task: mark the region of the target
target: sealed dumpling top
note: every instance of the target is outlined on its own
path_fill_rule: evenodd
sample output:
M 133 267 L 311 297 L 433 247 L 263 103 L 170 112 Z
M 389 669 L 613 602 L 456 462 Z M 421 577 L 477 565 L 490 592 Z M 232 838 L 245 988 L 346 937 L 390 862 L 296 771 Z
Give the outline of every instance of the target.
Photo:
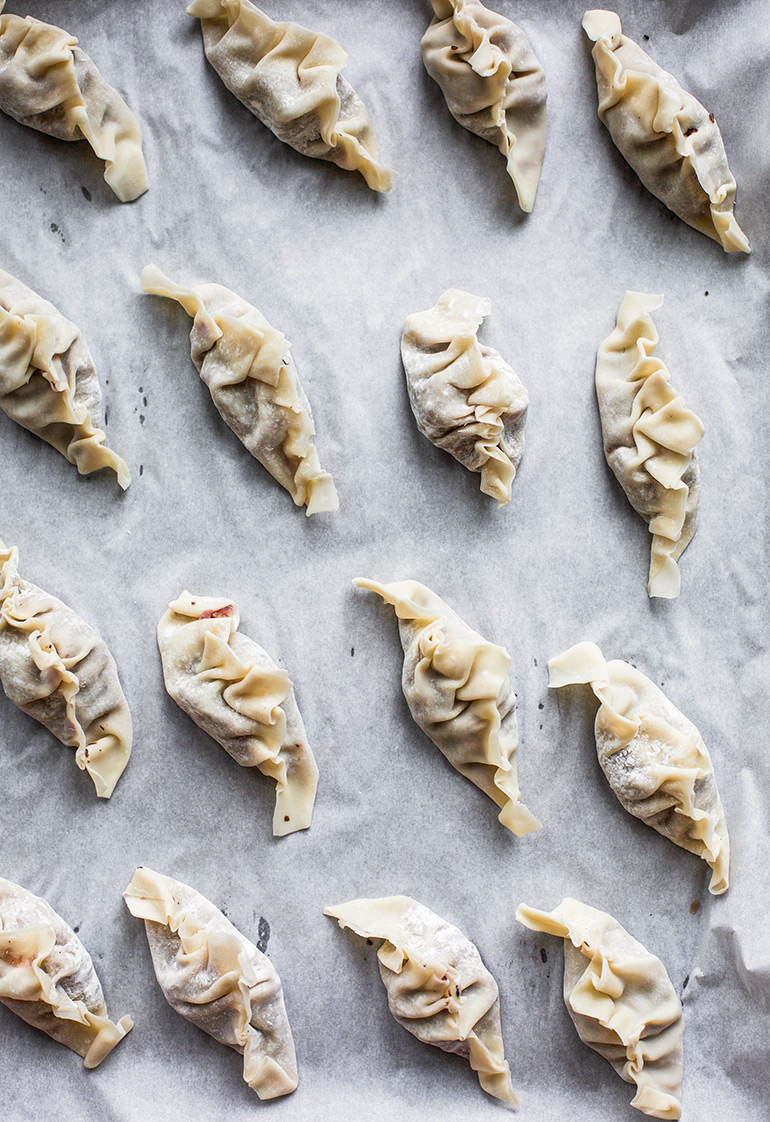
M 367 111 L 360 97 L 341 73 L 348 56 L 342 45 L 330 37 L 292 22 L 277 22 L 247 0 L 193 0 L 186 12 L 200 19 L 205 55 L 226 86 L 276 137 L 304 155 L 327 160 L 346 170 L 359 171 L 370 188 L 381 193 L 391 190 L 394 173 L 379 162 L 376 136 Z
M 432 0 L 434 17 L 421 42 L 423 60 L 427 71 L 440 87 L 454 119 L 466 129 L 495 145 L 506 158 L 508 172 L 515 187 L 521 209 L 529 213 L 533 207 L 543 161 L 546 136 L 546 81 L 544 72 L 524 31 L 515 23 L 476 0 Z
M 416 581 L 408 580 L 386 584 L 359 578 L 353 583 L 376 593 L 396 611 L 404 657 L 402 688 L 413 718 L 453 766 L 499 806 L 499 821 L 518 837 L 537 831 L 542 826 L 521 800 L 517 774 L 516 756 L 519 742 L 515 695 L 509 677 L 511 659 L 506 649 L 481 637 L 431 589 Z
M 550 913 L 521 904 L 515 913 L 518 921 L 531 929 L 564 938 L 564 1001 L 581 1040 L 609 1061 L 622 1079 L 637 1086 L 637 1093 L 630 1104 L 649 1116 L 675 1121 L 681 1116 L 683 1019 L 681 1005 L 663 963 L 632 936 L 611 915 L 567 897 Z
M 54 306 L 12 275 L 0 269 L 0 408 L 17 423 L 51 445 L 84 475 L 107 467 L 114 472 L 121 487 L 126 490 L 131 480 L 129 469 L 123 459 L 105 445 L 105 432 L 100 429 L 102 393 L 92 357 L 81 331 Z
M 293 1040 L 286 1012 L 280 978 L 269 959 L 228 920 L 213 903 L 188 885 L 140 865 L 123 895 L 131 915 L 143 919 L 157 981 L 171 1007 L 206 1033 L 243 1056 L 243 1079 L 261 1100 L 270 1100 L 293 1092 L 297 1085 L 297 1069 Z
M 663 361 L 654 354 L 659 336 L 650 314 L 662 306 L 663 297 L 631 291 L 626 293 L 617 315 L 617 326 L 598 348 L 595 379 L 606 460 L 636 511 L 647 523 L 652 536 L 648 586 L 650 597 L 676 598 L 680 590 L 680 573 L 677 563 L 697 529 L 700 482 L 697 447 L 704 434 L 704 425 L 671 383 L 671 374 Z
M 15 14 L 0 15 L 0 109 L 21 123 L 63 140 L 86 139 L 97 156 L 106 162 L 104 177 L 121 202 L 132 201 L 144 193 L 149 186 L 141 144 L 141 134 L 138 122 L 117 91 L 106 82 L 92 60 L 77 44 L 78 39 L 59 27 L 42 22 L 29 15 L 23 19 Z M 6 1 L 0 0 L 0 13 Z
M 411 407 L 419 429 L 435 446 L 444 449 L 469 470 L 480 473 L 480 491 L 496 499 L 500 507 L 510 501 L 512 483 L 525 446 L 524 431 L 529 399 L 526 388 L 498 351 L 477 340 L 478 330 L 491 310 L 491 300 L 457 289 L 446 290 L 432 308 L 409 315 L 403 325 L 401 350 Z
M 583 641 L 548 662 L 550 688 L 588 682 L 601 704 L 594 723 L 598 759 L 614 793 L 626 810 L 678 845 L 704 859 L 712 871 L 710 891 L 717 896 L 728 889 L 730 845 L 728 831 L 710 755 L 698 730 L 651 680 L 633 666 L 621 660 L 606 661 L 597 644 Z
M 164 275 L 155 265 L 147 265 L 140 274 L 144 291 L 175 299 L 194 320 L 190 335 L 192 358 L 221 416 L 248 450 L 291 495 L 295 505 L 306 508 L 306 515 L 338 510 L 339 502 L 331 475 L 322 469 L 313 439 L 315 431 L 310 405 L 301 383 L 286 337 L 269 323 L 258 309 L 229 289 L 217 284 L 203 284 L 191 287 L 180 286 Z
M 80 1055 L 86 1068 L 97 1067 L 134 1026 L 128 1016 L 115 1023 L 108 1017 L 101 985 L 90 956 L 77 935 L 46 901 L 13 882 L 0 877 L 0 1001 L 23 1020 Z
M 419 1040 L 466 1058 L 488 1095 L 518 1106 L 503 1048 L 498 988 L 494 978 L 484 964 L 476 947 L 459 929 L 417 901 L 405 895 L 379 899 L 359 899 L 325 909 L 324 914 L 336 918 L 342 928 L 347 927 L 363 938 L 384 940 L 378 951 L 380 974 L 387 991 L 390 1011 L 396 1020 Z
M 725 252 L 750 252 L 749 241 L 734 216 L 736 184 L 729 167 L 720 130 L 713 115 L 694 96 L 683 89 L 675 77 L 657 64 L 638 44 L 623 34 L 619 17 L 614 11 L 588 10 L 583 17 L 583 28 L 595 45 L 591 53 L 595 62 L 600 116 L 621 153 L 649 191 L 688 224 L 720 243 Z

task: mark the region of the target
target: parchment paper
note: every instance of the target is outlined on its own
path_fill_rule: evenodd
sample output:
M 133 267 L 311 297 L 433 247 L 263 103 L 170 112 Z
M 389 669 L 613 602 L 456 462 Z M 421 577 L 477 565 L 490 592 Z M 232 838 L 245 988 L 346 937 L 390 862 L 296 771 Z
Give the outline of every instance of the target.
M 140 117 L 152 188 L 134 205 L 119 205 L 85 143 L 67 145 L 0 118 L 2 263 L 83 327 L 106 392 L 108 442 L 129 460 L 135 482 L 123 496 L 111 476 L 83 478 L 51 449 L 0 416 L 0 534 L 20 548 L 22 573 L 81 612 L 110 643 L 134 715 L 134 755 L 110 802 L 100 802 L 70 752 L 1 697 L 2 873 L 44 896 L 79 932 L 100 971 L 112 1017 L 132 1014 L 137 1027 L 96 1072 L 0 1007 L 2 1112 L 7 1122 L 252 1119 L 464 1122 L 504 1116 L 464 1062 L 418 1043 L 390 1018 L 376 965 L 375 948 L 338 929 L 321 908 L 358 896 L 409 893 L 463 928 L 500 984 L 504 1038 L 523 1117 L 539 1122 L 630 1120 L 633 1089 L 579 1041 L 561 1000 L 561 942 L 523 930 L 513 919 L 519 901 L 550 909 L 568 894 L 611 912 L 665 963 L 686 1009 L 684 1119 L 766 1118 L 770 1027 L 767 525 L 768 147 L 770 25 L 765 2 L 624 2 L 623 26 L 717 115 L 738 184 L 738 217 L 754 243 L 753 256 L 730 255 L 679 221 L 641 187 L 597 118 L 594 72 L 577 2 L 496 0 L 498 9 L 522 23 L 548 73 L 548 145 L 534 214 L 521 216 L 500 154 L 456 125 L 422 65 L 418 43 L 431 15 L 428 0 L 264 0 L 269 13 L 327 31 L 350 50 L 346 75 L 367 103 L 385 160 L 400 172 L 391 196 L 376 197 L 358 177 L 283 146 L 233 98 L 204 59 L 198 26 L 179 0 L 118 2 L 34 0 L 31 14 L 67 27 Z M 154 633 L 159 615 L 181 590 L 235 597 L 245 630 L 289 669 L 322 774 L 312 830 L 275 841 L 270 833 L 274 785 L 237 765 L 165 696 Z M 269 953 L 282 978 L 299 1059 L 300 1087 L 293 1096 L 263 1105 L 241 1080 L 242 1060 L 172 1012 L 155 983 L 143 929 L 120 899 L 137 863 L 146 863 L 203 891 L 253 940 L 262 916 L 270 925 Z M 699 727 L 712 754 L 733 840 L 732 886 L 725 898 L 709 898 L 706 866 L 624 813 L 606 784 L 595 757 L 590 690 L 547 691 L 546 660 L 582 638 L 640 666 Z M 700 528 L 682 561 L 682 596 L 672 603 L 647 601 L 648 533 L 604 464 L 593 384 L 595 349 L 610 331 L 626 288 L 666 294 L 656 321 L 674 384 L 704 421 Z M 497 823 L 494 805 L 455 772 L 412 722 L 400 690 L 401 654 L 393 612 L 349 583 L 355 575 L 424 580 L 481 632 L 510 649 L 519 704 L 521 792 L 545 829 L 518 840 Z M 220 281 L 253 302 L 288 337 L 315 416 L 319 456 L 340 490 L 340 513 L 306 519 L 222 423 L 189 359 L 188 316 L 177 306 L 139 292 L 138 273 L 151 259 L 179 282 Z M 417 433 L 398 356 L 401 322 L 452 285 L 491 297 L 494 310 L 481 335 L 513 364 L 531 394 L 526 448 L 509 507 L 498 511 L 473 476 Z

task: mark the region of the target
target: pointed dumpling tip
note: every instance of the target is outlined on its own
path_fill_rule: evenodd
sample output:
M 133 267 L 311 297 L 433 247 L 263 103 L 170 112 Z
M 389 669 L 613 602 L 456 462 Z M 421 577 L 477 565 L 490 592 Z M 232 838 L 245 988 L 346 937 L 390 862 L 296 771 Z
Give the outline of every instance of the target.
M 596 42 L 601 39 L 607 39 L 611 41 L 614 47 L 622 34 L 621 22 L 617 14 L 611 10 L 596 9 L 586 11 L 583 16 L 582 27 L 591 41 Z
M 153 263 L 149 263 L 142 270 L 140 277 L 140 281 L 143 291 L 147 293 L 157 293 L 174 287 L 174 285 L 164 273 Z

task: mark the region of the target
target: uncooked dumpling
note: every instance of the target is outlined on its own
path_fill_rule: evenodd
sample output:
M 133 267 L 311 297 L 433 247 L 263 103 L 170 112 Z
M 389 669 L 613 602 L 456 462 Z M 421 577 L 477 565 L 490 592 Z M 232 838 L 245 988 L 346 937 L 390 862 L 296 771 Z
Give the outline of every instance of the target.
M 353 583 L 375 592 L 395 608 L 404 655 L 402 688 L 414 720 L 453 766 L 486 794 L 501 808 L 498 820 L 518 837 L 540 829 L 541 824 L 521 801 L 516 768 L 516 754 L 519 742 L 515 698 L 509 677 L 510 657 L 505 649 L 490 642 L 471 629 L 441 598 L 421 583 L 409 580 L 385 585 L 360 578 Z
M 0 1001 L 23 1020 L 83 1057 L 86 1068 L 96 1068 L 133 1027 L 133 1021 L 127 1016 L 114 1024 L 108 1017 L 101 985 L 89 954 L 75 933 L 45 900 L 8 880 L 0 877 Z M 7 1072 L 8 1088 L 13 1077 Z
M 12 419 L 50 444 L 84 475 L 105 467 L 114 471 L 121 487 L 126 490 L 131 480 L 127 465 L 118 455 L 104 445 L 105 434 L 98 426 L 101 414 L 101 390 L 91 356 L 80 329 L 53 306 L 13 276 L 0 270 L 0 407 Z
M 226 86 L 276 137 L 304 155 L 330 161 L 346 170 L 359 171 L 370 188 L 383 193 L 391 189 L 394 173 L 379 163 L 376 137 L 367 111 L 360 98 L 341 73 L 348 56 L 342 45 L 328 36 L 292 22 L 276 22 L 247 0 L 193 0 L 186 12 L 200 19 L 205 55 Z
M 698 730 L 645 675 L 621 659 L 606 662 L 597 644 L 583 641 L 549 662 L 549 685 L 553 688 L 588 682 L 601 704 L 594 722 L 598 759 L 614 793 L 626 810 L 681 847 L 704 859 L 712 871 L 710 890 L 715 895 L 727 891 L 729 880 L 729 836 L 710 756 Z
M 680 574 L 677 562 L 695 533 L 700 493 L 700 476 L 696 448 L 704 433 L 704 426 L 698 416 L 688 409 L 681 395 L 670 385 L 670 374 L 664 363 L 653 355 L 659 337 L 649 313 L 661 307 L 664 297 L 627 291 L 618 313 L 617 326 L 598 349 L 595 378 L 606 460 L 638 514 L 647 522 L 652 537 L 648 587 L 650 597 L 675 598 L 680 592 Z
M 511 485 L 524 449 L 524 431 L 529 395 L 514 371 L 496 350 L 478 341 L 477 331 L 491 310 L 491 301 L 454 288 L 443 293 L 433 308 L 408 316 L 403 327 L 401 350 L 411 406 L 419 429 L 435 446 L 446 450 L 465 467 L 481 474 L 480 491 L 496 499 L 499 507 L 511 501 Z
M 514 184 L 522 211 L 530 212 L 533 207 L 543 161 L 546 137 L 546 81 L 544 72 L 524 31 L 509 19 L 487 8 L 477 0 L 431 0 L 435 15 L 421 42 L 423 60 L 428 72 L 441 88 L 450 111 L 460 125 L 496 146 L 507 159 L 507 170 Z
M 722 137 L 713 115 L 692 95 L 683 90 L 674 76 L 660 67 L 643 49 L 622 33 L 620 19 L 614 11 L 590 10 L 584 14 L 583 27 L 592 42 L 599 101 L 599 114 L 615 144 L 647 189 L 685 222 L 720 243 L 726 252 L 750 252 L 749 242 L 733 214 L 736 184 L 728 165 Z
M 143 290 L 176 300 L 194 320 L 190 335 L 192 358 L 221 416 L 248 450 L 291 495 L 296 506 L 307 506 L 306 514 L 337 510 L 339 503 L 331 475 L 321 469 L 313 439 L 315 431 L 310 405 L 302 388 L 286 336 L 272 327 L 257 309 L 230 290 L 217 284 L 205 284 L 190 288 L 180 287 L 163 275 L 154 265 L 148 265 L 141 274 Z
M 518 1106 L 518 1101 L 512 1087 L 509 1066 L 505 1060 L 501 1028 L 498 987 L 472 942 L 457 928 L 414 899 L 404 896 L 379 899 L 360 899 L 325 909 L 324 914 L 337 919 L 342 928 L 348 927 L 362 938 L 383 940 L 378 952 L 380 974 L 387 991 L 389 1008 L 395 1019 L 419 1040 L 465 1058 L 477 1074 L 482 1088 L 492 1096 Z
M 580 1039 L 610 1062 L 622 1079 L 638 1087 L 631 1105 L 652 1117 L 675 1120 L 680 1118 L 683 1056 L 682 1041 L 684 1027 L 681 1005 L 663 963 L 632 936 L 611 916 L 569 897 L 550 913 L 521 904 L 515 913 L 518 921 L 531 929 L 564 938 L 564 1000 Z
M 260 646 L 238 631 L 239 613 L 236 604 L 225 598 L 198 597 L 184 591 L 161 618 L 158 627 L 158 639 L 167 691 L 177 704 L 242 766 L 255 768 L 276 781 L 276 802 L 272 832 L 278 837 L 310 827 L 318 778 L 318 773 L 289 677 Z
M 291 1093 L 297 1086 L 297 1071 L 293 1040 L 285 1008 L 281 982 L 269 959 L 238 931 L 215 905 L 189 886 L 140 865 L 123 895 L 131 915 L 143 919 L 157 981 L 168 1003 L 175 1011 L 218 1041 L 243 1055 L 243 1079 L 261 1100 L 272 1099 Z
M 60 139 L 68 141 L 87 140 L 97 157 L 106 162 L 105 179 L 121 202 L 133 201 L 149 188 L 138 122 L 116 90 L 106 82 L 92 60 L 77 44 L 78 40 L 63 29 L 28 16 L 0 15 L 0 110 L 23 124 Z M 1 13 L 6 0 L 0 0 Z
M 130 712 L 118 679 L 116 665 L 105 643 L 91 627 L 64 603 L 18 576 L 18 549 L 8 548 L 0 541 L 0 681 L 8 698 L 24 712 L 44 725 L 62 744 L 76 749 L 75 759 L 78 767 L 88 771 L 99 797 L 109 798 L 126 766 L 131 752 L 132 728 Z

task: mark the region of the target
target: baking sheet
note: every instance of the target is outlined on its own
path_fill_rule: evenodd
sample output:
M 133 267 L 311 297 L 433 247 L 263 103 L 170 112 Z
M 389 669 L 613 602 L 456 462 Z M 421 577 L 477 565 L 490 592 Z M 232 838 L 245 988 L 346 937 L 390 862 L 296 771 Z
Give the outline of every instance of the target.
M 755 253 L 730 256 L 671 215 L 639 185 L 598 120 L 593 66 L 575 2 L 497 3 L 498 10 L 521 22 L 546 70 L 549 86 L 548 149 L 534 213 L 521 216 L 500 154 L 456 125 L 421 62 L 418 43 L 431 14 L 427 1 L 299 0 L 265 4 L 270 13 L 328 31 L 350 50 L 346 75 L 368 104 L 384 160 L 400 172 L 391 196 L 377 197 L 357 177 L 282 146 L 228 92 L 204 59 L 198 27 L 178 1 L 33 0 L 32 14 L 70 29 L 141 119 L 151 190 L 132 206 L 116 202 L 86 145 L 65 145 L 0 118 L 2 184 L 1 263 L 82 326 L 100 372 L 108 411 L 108 442 L 129 461 L 135 481 L 123 496 L 110 476 L 82 478 L 50 448 L 0 416 L 0 534 L 20 548 L 22 574 L 63 599 L 98 628 L 113 650 L 135 722 L 134 755 L 110 802 L 100 802 L 68 751 L 1 697 L 2 873 L 44 896 L 79 932 L 101 975 L 112 1017 L 131 1013 L 137 1027 L 96 1072 L 0 1007 L 0 1078 L 6 1119 L 252 1119 L 478 1120 L 504 1116 L 463 1062 L 420 1044 L 390 1018 L 372 947 L 339 929 L 321 908 L 359 895 L 413 894 L 473 938 L 500 986 L 504 1038 L 523 1119 L 632 1119 L 632 1089 L 578 1040 L 561 1000 L 561 945 L 514 922 L 519 901 L 550 909 L 568 894 L 610 911 L 666 965 L 686 1009 L 684 1119 L 766 1118 L 770 991 L 767 692 L 768 235 L 769 30 L 766 3 L 624 2 L 623 26 L 717 115 L 738 184 L 738 213 Z M 166 603 L 183 589 L 235 598 L 245 630 L 288 667 L 322 774 L 312 830 L 283 839 L 270 837 L 273 784 L 237 766 L 165 696 L 154 630 Z M 155 983 L 142 924 L 130 917 L 120 895 L 138 862 L 183 879 L 211 898 L 249 938 L 266 918 L 296 1042 L 301 1084 L 291 1097 L 261 1105 L 241 1079 L 242 1060 L 173 1013 Z M 547 691 L 546 659 L 585 637 L 642 668 L 699 727 L 712 755 L 733 841 L 732 885 L 725 898 L 709 898 L 706 866 L 625 814 L 605 783 L 594 754 L 590 690 Z M 703 418 L 701 527 L 683 559 L 680 600 L 649 603 L 645 590 L 650 536 L 604 465 L 593 385 L 595 348 L 611 329 L 625 288 L 664 292 L 659 349 L 687 403 Z M 521 792 L 545 829 L 518 840 L 498 825 L 493 804 L 457 775 L 412 722 L 400 691 L 401 654 L 393 612 L 349 583 L 355 575 L 426 581 L 482 633 L 510 649 L 519 704 Z M 306 519 L 223 425 L 189 359 L 187 316 L 176 304 L 140 294 L 138 272 L 151 260 L 180 282 L 220 281 L 253 302 L 288 337 L 315 416 L 319 456 L 340 490 L 340 513 Z M 510 360 L 530 392 L 527 446 L 508 507 L 498 512 L 471 475 L 417 433 L 398 357 L 401 321 L 452 285 L 492 297 L 493 312 L 480 336 Z

